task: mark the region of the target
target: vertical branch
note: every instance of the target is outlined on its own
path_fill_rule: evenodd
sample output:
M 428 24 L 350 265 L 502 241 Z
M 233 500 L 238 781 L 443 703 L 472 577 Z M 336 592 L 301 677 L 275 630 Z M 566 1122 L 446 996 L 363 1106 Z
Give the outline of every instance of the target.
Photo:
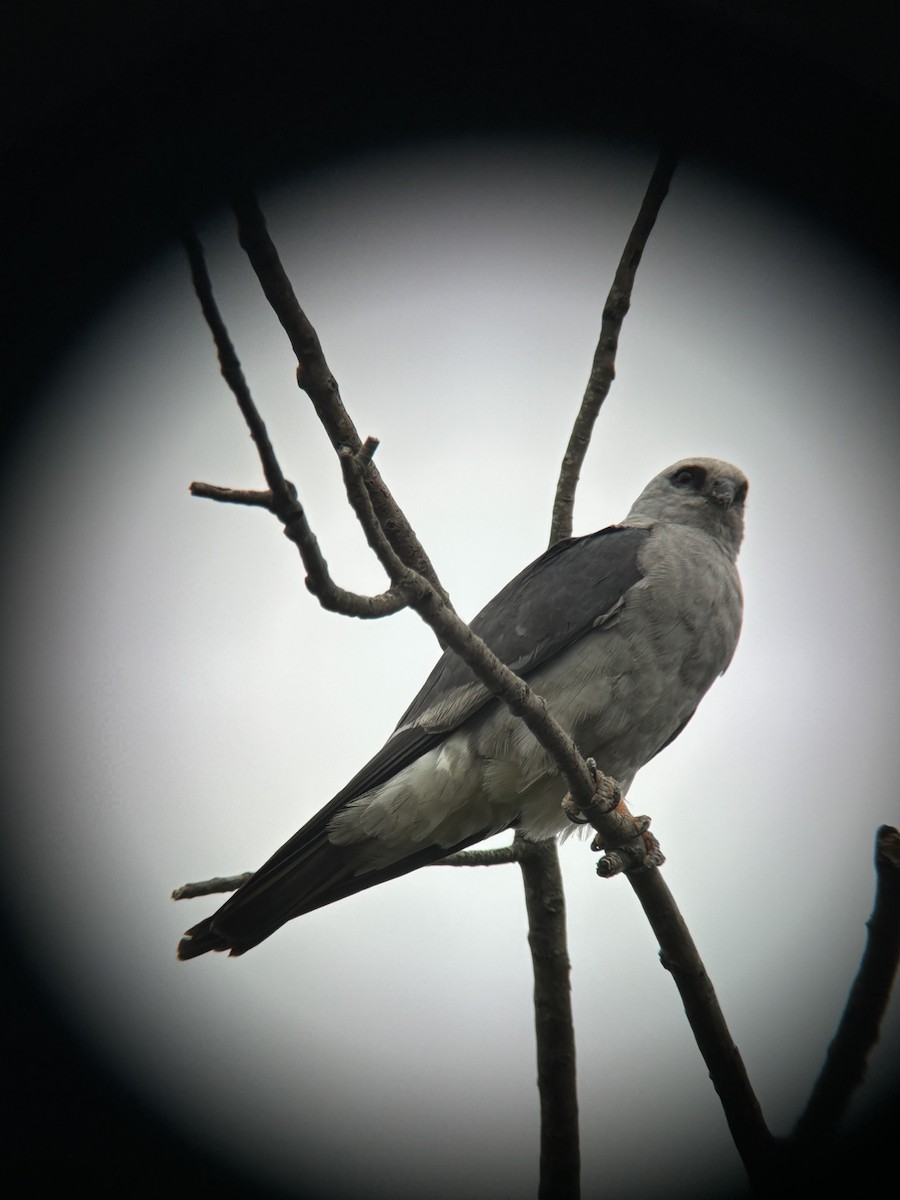
M 567 947 L 564 892 L 556 842 L 532 843 L 517 834 L 518 861 L 522 872 L 534 975 L 534 1004 L 537 1047 L 537 1072 L 541 1117 L 539 1200 L 577 1200 L 580 1195 L 580 1159 L 574 1029 L 571 1010 L 570 965 Z

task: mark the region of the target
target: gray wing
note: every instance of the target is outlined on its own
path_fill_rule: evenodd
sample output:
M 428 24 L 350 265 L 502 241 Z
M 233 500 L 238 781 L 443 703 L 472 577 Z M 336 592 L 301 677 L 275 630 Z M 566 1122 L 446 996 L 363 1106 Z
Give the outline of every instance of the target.
M 620 603 L 626 591 L 642 578 L 637 562 L 638 553 L 649 535 L 649 529 L 612 526 L 593 534 L 556 543 L 503 588 L 471 622 L 471 628 L 509 668 L 524 677 L 601 622 Z M 398 723 L 398 730 L 415 723 L 446 732 L 458 725 L 491 698 L 491 694 L 456 654 L 446 651 Z
M 649 529 L 612 526 L 595 533 L 557 543 L 506 585 L 471 622 L 471 628 L 508 667 L 524 677 L 602 622 L 620 604 L 626 592 L 643 577 L 636 560 L 649 534 Z M 449 650 L 445 652 L 402 717 L 389 741 L 318 816 L 329 818 L 340 805 L 381 784 L 443 740 L 447 733 L 458 727 L 495 698 L 459 657 Z

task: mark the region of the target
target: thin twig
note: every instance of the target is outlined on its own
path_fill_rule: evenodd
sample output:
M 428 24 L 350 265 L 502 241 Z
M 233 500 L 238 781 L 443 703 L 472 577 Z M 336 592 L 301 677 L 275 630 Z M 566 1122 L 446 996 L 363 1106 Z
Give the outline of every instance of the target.
M 487 866 L 516 863 L 520 861 L 519 843 L 515 841 L 508 845 L 494 848 L 467 850 L 459 851 L 449 855 L 433 864 L 435 866 L 466 867 Z
M 615 360 L 621 328 L 630 306 L 633 283 L 645 247 L 668 189 L 677 161 L 677 153 L 671 148 L 664 148 L 658 159 L 639 212 L 624 249 L 604 308 L 599 338 L 585 394 L 562 462 L 552 514 L 550 545 L 572 535 L 575 491 L 597 417 L 615 376 Z
M 271 491 L 267 491 L 228 488 L 223 486 L 194 481 L 190 486 L 190 491 L 193 496 L 200 498 L 206 498 L 219 502 L 263 508 L 271 512 L 275 512 L 275 501 Z
M 281 471 L 264 422 L 254 403 L 237 354 L 215 300 L 202 246 L 195 232 L 187 229 L 183 239 L 188 255 L 194 288 L 215 343 L 222 375 L 235 397 L 256 445 L 265 478 L 277 505 L 290 499 L 284 477 Z
M 188 231 L 184 238 L 190 265 L 193 284 L 215 344 L 223 378 L 234 395 L 256 445 L 264 475 L 269 486 L 269 492 L 235 491 L 197 482 L 191 485 L 192 494 L 225 502 L 247 504 L 267 508 L 282 521 L 285 533 L 298 549 L 307 573 L 306 585 L 326 610 L 363 619 L 377 619 L 396 613 L 409 605 L 407 592 L 396 587 L 372 597 L 342 589 L 335 583 L 293 485 L 284 476 L 263 420 L 254 401 L 229 334 L 216 302 L 202 247 L 193 231 Z M 417 594 L 414 580 L 408 579 L 405 586 Z M 367 452 L 369 460 L 375 447 L 370 444 Z
M 209 880 L 184 884 L 174 890 L 171 896 L 173 900 L 191 899 L 212 894 L 232 892 L 239 888 L 252 877 L 253 872 L 246 872 L 236 876 L 224 877 L 215 877 Z

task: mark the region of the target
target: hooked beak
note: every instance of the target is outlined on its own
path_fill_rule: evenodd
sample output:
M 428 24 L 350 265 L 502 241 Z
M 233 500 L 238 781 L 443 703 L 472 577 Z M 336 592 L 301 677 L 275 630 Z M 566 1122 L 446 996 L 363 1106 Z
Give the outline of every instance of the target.
M 734 504 L 739 489 L 737 484 L 734 480 L 727 478 L 723 478 L 715 481 L 710 489 L 710 495 L 713 500 L 727 510 Z

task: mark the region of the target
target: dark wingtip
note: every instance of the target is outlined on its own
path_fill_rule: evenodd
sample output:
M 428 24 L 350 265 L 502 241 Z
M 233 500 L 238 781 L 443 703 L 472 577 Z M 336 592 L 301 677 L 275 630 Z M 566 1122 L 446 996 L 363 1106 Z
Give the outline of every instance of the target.
M 177 957 L 179 961 L 186 961 L 200 956 L 211 951 L 220 952 L 232 949 L 231 945 L 227 938 L 213 931 L 210 922 L 205 922 L 187 931 L 178 944 L 177 951 Z

